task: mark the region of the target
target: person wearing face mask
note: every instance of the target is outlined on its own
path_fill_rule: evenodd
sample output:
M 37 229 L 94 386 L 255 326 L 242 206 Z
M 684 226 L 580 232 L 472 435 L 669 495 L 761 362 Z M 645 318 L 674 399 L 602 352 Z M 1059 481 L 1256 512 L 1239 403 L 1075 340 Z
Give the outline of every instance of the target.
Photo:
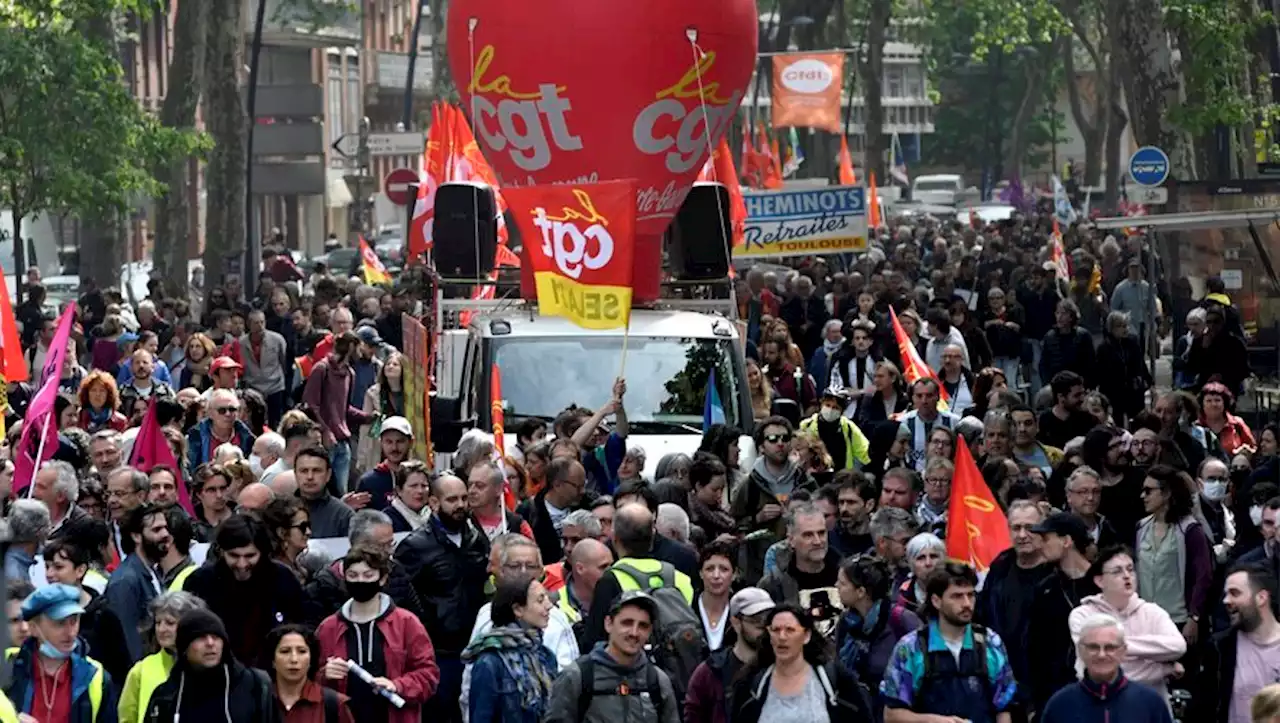
M 30 624 L 31 636 L 7 653 L 13 669 L 3 692 L 28 723 L 33 719 L 45 723 L 115 723 L 117 719 L 116 693 L 110 675 L 101 664 L 86 655 L 78 640 L 81 616 L 84 612 L 79 588 L 63 584 L 51 584 L 32 593 L 21 605 L 21 617 Z
M 1235 544 L 1235 527 L 1234 516 L 1227 502 L 1230 482 L 1227 466 L 1219 460 L 1211 458 L 1201 464 L 1197 476 L 1200 512 L 1208 526 L 1207 531 L 1211 539 L 1216 560 L 1220 563 L 1227 560 Z
M 345 586 L 351 597 L 338 611 L 324 620 L 316 630 L 322 660 L 321 679 L 324 685 L 351 697 L 350 705 L 355 717 L 363 723 L 415 723 L 422 718 L 422 705 L 436 693 L 440 677 L 431 637 L 416 616 L 397 606 L 389 595 L 381 592 L 390 577 L 391 561 L 382 550 L 358 545 L 342 560 Z M 372 685 L 348 673 L 347 660 L 357 663 L 374 677 Z M 402 708 L 393 708 L 375 687 L 395 693 L 407 702 Z
M 816 433 L 823 442 L 832 458 L 836 471 L 847 469 L 857 470 L 870 462 L 868 439 L 852 420 L 844 416 L 844 411 L 849 403 L 849 396 L 845 390 L 831 387 L 823 393 L 820 410 L 800 423 L 800 430 L 804 432 Z

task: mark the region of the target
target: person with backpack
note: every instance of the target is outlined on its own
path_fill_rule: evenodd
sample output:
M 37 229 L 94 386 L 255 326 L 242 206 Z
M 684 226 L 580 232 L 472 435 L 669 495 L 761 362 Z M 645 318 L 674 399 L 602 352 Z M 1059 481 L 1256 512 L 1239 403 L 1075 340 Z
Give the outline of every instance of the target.
M 828 657 L 829 644 L 817 629 L 814 619 L 801 607 L 790 603 L 776 606 L 766 617 L 767 643 L 761 646 L 751 673 L 739 679 L 733 693 L 734 711 L 730 719 L 736 723 L 780 723 L 798 721 L 809 723 L 862 723 L 871 721 L 870 701 L 856 676 Z
M 973 723 L 1009 723 L 1017 687 L 1003 642 L 998 634 L 973 622 L 978 578 L 973 569 L 961 563 L 948 562 L 933 569 L 925 583 L 926 600 L 922 612 L 929 621 L 925 627 L 907 634 L 896 644 L 879 689 L 884 709 L 884 723 L 914 723 L 935 715 L 950 721 L 964 720 Z
M 271 659 L 264 662 L 273 680 L 275 697 L 283 723 L 355 723 L 348 697 L 314 682 L 322 659 L 319 641 L 307 626 L 289 624 L 275 628 L 268 634 L 264 650 L 269 652 Z
M 541 723 L 680 723 L 680 709 L 672 679 L 649 658 L 646 649 L 660 615 L 659 603 L 649 592 L 630 589 L 614 599 L 605 616 L 607 639 L 562 671 L 553 684 L 547 712 Z
M 776 606 L 769 594 L 756 587 L 748 587 L 737 592 L 729 601 L 728 614 L 733 633 L 732 643 L 713 652 L 707 660 L 699 665 L 690 681 L 683 708 L 685 723 L 728 723 L 732 705 L 732 688 L 742 670 L 755 663 L 759 651 L 765 640 L 767 614 Z

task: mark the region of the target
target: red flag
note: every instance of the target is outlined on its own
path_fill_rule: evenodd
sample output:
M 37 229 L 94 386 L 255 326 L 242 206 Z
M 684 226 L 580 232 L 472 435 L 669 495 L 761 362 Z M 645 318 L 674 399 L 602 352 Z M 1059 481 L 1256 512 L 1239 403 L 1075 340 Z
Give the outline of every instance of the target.
M 979 572 L 985 572 L 997 555 L 1012 546 L 1007 519 L 981 474 L 963 437 L 956 437 L 955 465 L 948 514 L 946 548 L 948 558 L 969 564 Z
M 501 375 L 499 365 L 494 363 L 491 369 L 491 407 L 492 427 L 495 448 L 500 457 L 505 456 L 504 413 L 501 386 Z M 504 480 L 503 489 L 503 498 L 504 504 L 509 511 L 514 511 L 517 503 L 516 497 L 509 483 Z
M 737 171 L 733 162 L 727 139 L 722 137 L 717 147 L 705 163 L 697 179 L 698 182 L 717 182 L 725 185 L 729 196 L 729 213 L 732 230 L 732 247 L 736 248 L 744 244 L 745 228 L 747 217 L 747 211 Z
M 922 378 L 931 378 L 938 383 L 940 398 L 939 408 L 942 408 L 942 403 L 949 402 L 949 395 L 934 370 L 927 365 L 921 358 L 913 342 L 902 327 L 894 310 L 890 307 L 890 315 L 896 342 L 903 365 L 902 373 L 909 385 Z
M 870 229 L 875 229 L 881 227 L 881 221 L 875 173 L 872 170 L 869 174 L 869 183 L 867 197 L 866 201 L 868 206 L 868 221 Z
M 77 305 L 71 302 L 61 316 L 41 374 L 42 383 L 28 407 L 18 446 L 12 451 L 15 467 L 12 489 L 16 493 L 29 486 L 32 482 L 40 464 L 52 458 L 58 447 L 57 428 L 54 418 L 54 405 Z
M 190 515 L 194 517 L 195 513 L 182 472 L 182 468 L 175 459 L 172 449 L 157 420 L 155 399 L 152 399 L 135 440 L 129 464 L 143 472 L 149 472 L 157 466 L 165 466 L 173 470 L 177 478 L 178 504 Z
M 32 378 L 24 356 L 15 316 L 9 297 L 6 282 L 0 274 L 0 362 L 5 382 L 24 382 L 30 379 L 38 383 L 42 380 Z
M 848 144 L 847 136 L 842 135 L 840 143 L 838 178 L 840 185 L 857 185 L 857 179 L 852 164 L 851 156 Z

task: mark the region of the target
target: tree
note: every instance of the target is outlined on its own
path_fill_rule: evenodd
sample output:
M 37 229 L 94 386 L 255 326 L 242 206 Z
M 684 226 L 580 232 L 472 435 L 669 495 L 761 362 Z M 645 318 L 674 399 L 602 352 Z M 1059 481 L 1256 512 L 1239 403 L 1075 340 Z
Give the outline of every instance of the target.
M 165 127 L 194 133 L 197 109 L 204 84 L 207 46 L 209 3 L 184 1 L 179 3 L 174 23 L 174 54 L 169 66 L 169 85 L 160 113 L 160 121 Z M 189 203 L 189 189 L 198 181 L 189 158 L 178 157 L 155 168 L 156 177 L 164 187 L 156 202 L 155 268 L 159 271 L 168 293 L 181 298 L 185 297 L 188 285 L 187 260 L 190 228 L 194 210 Z
M 0 3 L 0 205 L 14 212 L 13 238 L 20 240 L 23 217 L 48 211 L 67 212 L 90 218 L 109 218 L 125 212 L 133 198 L 158 191 L 159 186 L 150 171 L 154 164 L 192 147 L 193 137 L 163 129 L 139 107 L 122 82 L 122 70 L 114 48 L 97 33 L 85 31 L 124 10 L 139 9 L 119 0 L 12 0 Z M 102 285 L 118 282 L 119 264 L 96 264 L 85 269 L 85 275 Z M 15 263 L 20 270 L 25 265 L 23 243 L 15 243 Z
M 1068 101 L 1074 122 L 1080 133 L 1085 149 L 1083 181 L 1085 186 L 1096 186 L 1101 181 L 1103 158 L 1103 146 L 1106 139 L 1111 113 L 1111 105 L 1115 96 L 1111 75 L 1110 41 L 1104 16 L 1105 10 L 1097 0 L 1062 0 L 1063 12 L 1071 27 L 1071 33 L 1066 36 L 1061 50 Z M 1088 73 L 1077 64 L 1077 53 L 1082 51 L 1087 61 Z M 1090 91 L 1086 100 L 1085 88 Z
M 227 270 L 228 262 L 241 257 L 245 246 L 245 175 L 247 159 L 246 114 L 239 81 L 239 72 L 244 63 L 244 27 L 240 0 L 204 0 L 208 5 L 209 34 L 206 47 L 205 70 L 204 117 L 208 131 L 214 143 L 206 169 L 207 208 L 206 219 L 206 244 L 203 257 L 206 287 L 220 284 Z

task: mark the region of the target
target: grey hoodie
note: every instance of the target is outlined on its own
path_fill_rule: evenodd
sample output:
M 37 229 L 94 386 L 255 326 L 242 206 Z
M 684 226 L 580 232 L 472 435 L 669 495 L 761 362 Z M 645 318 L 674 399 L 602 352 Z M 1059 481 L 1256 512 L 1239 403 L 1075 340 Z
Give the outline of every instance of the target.
M 606 643 L 601 642 L 587 655 L 565 668 L 555 680 L 544 723 L 680 723 L 680 711 L 675 692 L 667 674 L 660 669 L 656 669 L 662 701 L 661 705 L 646 692 L 642 692 L 648 679 L 651 663 L 643 652 L 634 666 L 624 666 L 613 659 L 605 650 Z M 579 718 L 579 701 L 583 693 L 582 686 L 581 663 L 586 658 L 591 658 L 594 668 L 594 693 L 583 717 Z M 615 693 L 624 684 L 633 691 L 631 695 L 622 695 Z

